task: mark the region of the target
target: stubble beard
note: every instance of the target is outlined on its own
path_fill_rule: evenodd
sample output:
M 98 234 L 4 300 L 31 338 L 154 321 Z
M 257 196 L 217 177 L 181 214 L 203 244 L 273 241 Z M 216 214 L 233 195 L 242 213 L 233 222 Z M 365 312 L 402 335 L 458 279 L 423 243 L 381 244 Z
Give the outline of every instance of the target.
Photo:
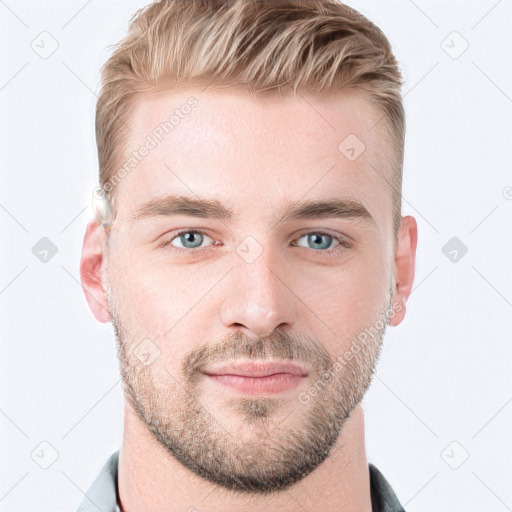
M 158 442 L 168 453 L 196 475 L 223 488 L 245 494 L 269 494 L 287 489 L 307 476 L 328 458 L 354 408 L 360 403 L 371 383 L 380 354 L 387 323 L 374 321 L 371 325 L 375 333 L 375 325 L 381 325 L 375 334 L 367 338 L 363 348 L 358 337 L 352 340 L 350 347 L 360 347 L 336 372 L 335 359 L 320 344 L 309 338 L 293 336 L 277 331 L 265 339 L 253 340 L 239 332 L 217 345 L 203 345 L 187 353 L 181 364 L 181 374 L 174 370 L 175 376 L 165 368 L 157 374 L 131 353 L 131 345 L 137 345 L 137 340 L 129 341 L 116 307 L 113 294 L 109 289 L 109 308 L 116 336 L 118 357 L 125 396 L 136 414 Z M 228 359 L 287 359 L 307 362 L 312 366 L 310 391 L 321 382 L 321 391 L 310 394 L 307 406 L 298 400 L 291 405 L 294 422 L 287 421 L 288 416 L 277 423 L 272 419 L 285 405 L 282 399 L 269 396 L 258 397 L 242 396 L 231 399 L 228 403 L 239 419 L 240 428 L 227 428 L 220 411 L 214 411 L 201 401 L 200 384 L 205 377 L 200 370 L 213 362 L 213 356 L 217 362 Z M 392 304 L 390 298 L 378 318 L 389 313 Z M 331 379 L 326 383 L 325 374 L 331 374 Z

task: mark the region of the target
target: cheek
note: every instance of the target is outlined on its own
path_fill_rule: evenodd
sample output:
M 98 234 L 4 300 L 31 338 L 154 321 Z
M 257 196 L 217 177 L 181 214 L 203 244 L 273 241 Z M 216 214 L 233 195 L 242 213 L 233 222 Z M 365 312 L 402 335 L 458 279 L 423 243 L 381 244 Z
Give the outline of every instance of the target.
M 322 279 L 323 286 L 315 287 L 316 291 L 306 302 L 322 321 L 318 323 L 318 327 L 323 329 L 323 323 L 329 328 L 324 330 L 327 337 L 332 339 L 332 348 L 338 347 L 342 348 L 348 345 L 363 331 L 374 324 L 377 319 L 382 315 L 383 309 L 387 305 L 386 301 L 389 291 L 389 271 L 387 271 L 383 262 L 375 260 L 370 255 L 370 261 L 362 259 L 355 261 L 345 268 L 332 271 L 328 279 Z
M 114 272 L 114 288 L 119 318 L 130 335 L 134 345 L 147 337 L 157 344 L 168 363 L 187 350 L 189 342 L 193 344 L 209 335 L 202 328 L 211 324 L 210 318 L 204 315 L 217 314 L 217 308 L 206 313 L 204 309 L 208 303 L 208 292 L 218 279 L 218 273 L 212 271 L 203 276 L 200 269 L 194 270 L 190 267 L 181 267 L 154 260 L 150 262 L 147 256 L 132 253 L 131 257 L 118 260 Z
M 148 269 L 136 264 L 133 257 L 118 261 L 113 272 L 112 286 L 120 319 L 128 331 L 136 339 L 141 337 L 156 338 L 160 332 L 168 330 L 176 304 L 180 304 L 179 290 L 174 286 L 170 286 L 158 276 L 154 276 Z

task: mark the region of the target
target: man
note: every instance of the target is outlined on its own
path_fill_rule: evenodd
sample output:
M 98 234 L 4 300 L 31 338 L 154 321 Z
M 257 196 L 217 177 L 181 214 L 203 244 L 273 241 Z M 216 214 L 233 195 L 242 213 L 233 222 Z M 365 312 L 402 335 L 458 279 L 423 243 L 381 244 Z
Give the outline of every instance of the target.
M 404 509 L 384 476 L 366 459 L 361 401 L 372 380 L 386 327 L 401 323 L 414 278 L 417 229 L 415 218 L 401 215 L 401 187 L 405 125 L 401 97 L 401 75 L 387 39 L 378 28 L 352 8 L 333 0 L 189 0 L 156 2 L 137 12 L 127 35 L 104 66 L 96 122 L 101 187 L 93 199 L 98 218 L 87 225 L 81 261 L 81 280 L 90 309 L 100 322 L 112 321 L 116 333 L 125 400 L 123 445 L 108 460 L 77 509 L 132 512 L 217 511 L 400 511 Z

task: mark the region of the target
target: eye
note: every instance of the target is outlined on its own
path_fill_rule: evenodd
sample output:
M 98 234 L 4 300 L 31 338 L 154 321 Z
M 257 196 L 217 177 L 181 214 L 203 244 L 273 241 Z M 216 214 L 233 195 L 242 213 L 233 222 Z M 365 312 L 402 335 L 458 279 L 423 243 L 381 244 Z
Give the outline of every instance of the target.
M 297 245 L 299 246 L 313 249 L 329 255 L 334 255 L 346 248 L 350 248 L 351 244 L 345 240 L 324 232 L 310 232 L 302 235 L 296 240 L 306 239 L 306 245 Z M 333 249 L 333 243 L 335 244 Z
M 205 239 L 212 240 L 205 233 L 199 230 L 183 230 L 171 238 L 165 241 L 161 246 L 164 247 L 171 245 L 178 251 L 185 250 L 202 249 L 205 247 L 200 247 L 202 243 Z M 175 241 L 182 245 L 176 245 Z
M 303 233 L 292 245 L 295 246 L 309 248 L 326 256 L 335 256 L 340 252 L 351 247 L 351 244 L 343 238 L 339 238 L 328 233 L 319 231 Z M 213 240 L 202 231 L 196 230 L 184 229 L 165 241 L 161 245 L 162 248 L 172 246 L 172 250 L 179 252 L 195 252 L 209 249 L 213 245 L 219 245 L 219 242 L 214 242 L 206 246 L 201 246 L 206 239 Z M 297 244 L 302 238 L 306 238 L 306 245 Z

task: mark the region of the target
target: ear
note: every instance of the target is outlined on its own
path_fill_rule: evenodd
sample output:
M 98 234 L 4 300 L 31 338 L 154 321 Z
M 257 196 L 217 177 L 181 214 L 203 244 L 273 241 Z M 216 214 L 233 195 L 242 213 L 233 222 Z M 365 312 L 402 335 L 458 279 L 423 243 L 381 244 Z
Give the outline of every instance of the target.
M 393 298 L 393 303 L 399 302 L 401 307 L 396 309 L 396 313 L 389 321 L 389 325 L 396 326 L 400 324 L 405 316 L 407 300 L 412 290 L 415 273 L 415 261 L 417 242 L 417 224 L 414 216 L 403 216 L 398 239 L 398 246 L 395 252 L 396 283 L 396 287 Z
M 105 229 L 96 221 L 90 221 L 87 226 L 83 242 L 80 266 L 80 276 L 83 290 L 90 309 L 95 318 L 102 323 L 108 323 L 111 319 L 108 309 L 108 305 L 103 286 L 103 268 L 107 261 L 105 256 L 107 237 Z

